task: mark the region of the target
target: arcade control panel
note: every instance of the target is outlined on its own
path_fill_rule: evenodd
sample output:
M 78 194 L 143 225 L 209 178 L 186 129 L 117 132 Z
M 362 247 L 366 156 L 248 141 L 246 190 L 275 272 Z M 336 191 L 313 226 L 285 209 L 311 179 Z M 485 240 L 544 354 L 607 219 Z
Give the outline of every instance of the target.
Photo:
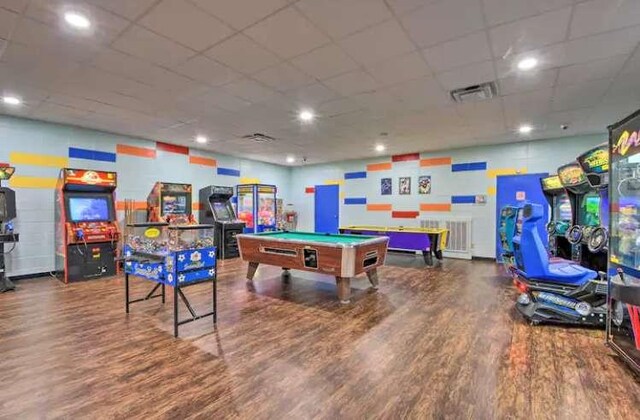
M 67 230 L 69 236 L 68 241 L 69 244 L 76 243 L 84 243 L 105 242 L 118 241 L 119 237 L 119 231 L 116 225 L 112 222 L 80 222 L 76 223 L 68 223 Z

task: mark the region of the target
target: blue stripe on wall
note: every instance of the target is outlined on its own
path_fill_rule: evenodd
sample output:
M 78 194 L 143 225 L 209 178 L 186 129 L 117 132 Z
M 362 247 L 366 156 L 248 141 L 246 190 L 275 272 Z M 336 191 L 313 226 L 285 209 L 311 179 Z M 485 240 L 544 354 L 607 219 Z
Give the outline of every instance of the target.
M 233 198 L 232 196 L 230 200 L 233 204 L 237 204 L 237 196 L 233 196 Z
M 235 169 L 225 168 L 221 167 L 217 167 L 217 174 L 219 175 L 234 176 L 239 177 L 240 175 L 240 171 Z
M 89 160 L 111 162 L 116 162 L 116 154 L 114 153 L 105 152 L 92 150 L 77 148 L 69 147 L 68 152 L 69 158 L 73 158 Z
M 468 195 L 466 196 L 452 196 L 451 199 L 451 203 L 454 204 L 474 204 L 476 200 L 476 196 L 474 195 Z
M 345 198 L 344 200 L 344 204 L 347 205 L 364 205 L 367 203 L 367 199 L 364 197 L 360 197 L 362 198 Z
M 365 171 L 361 171 L 363 172 L 349 172 L 344 174 L 344 179 L 352 179 L 367 178 L 367 172 Z
M 487 162 L 470 162 L 468 163 L 464 163 L 452 164 L 451 167 L 452 172 L 467 171 L 478 171 L 487 169 Z

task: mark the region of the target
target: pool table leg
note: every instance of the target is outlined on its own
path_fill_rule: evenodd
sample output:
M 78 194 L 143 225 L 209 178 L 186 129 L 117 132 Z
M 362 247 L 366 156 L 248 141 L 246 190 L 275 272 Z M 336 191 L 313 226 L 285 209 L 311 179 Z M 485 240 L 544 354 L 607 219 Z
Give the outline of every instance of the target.
M 351 288 L 350 287 L 350 277 L 344 277 L 336 276 L 337 290 L 338 297 L 341 303 L 346 304 L 350 303 Z
M 431 250 L 423 250 L 422 252 L 424 261 L 427 266 L 432 267 L 434 266 L 433 258 Z
M 247 274 L 247 279 L 251 281 L 254 277 L 259 265 L 259 263 L 255 262 L 249 262 Z
M 378 288 L 379 283 L 377 269 L 375 268 L 366 272 L 367 276 L 373 287 L 373 288 L 377 290 Z

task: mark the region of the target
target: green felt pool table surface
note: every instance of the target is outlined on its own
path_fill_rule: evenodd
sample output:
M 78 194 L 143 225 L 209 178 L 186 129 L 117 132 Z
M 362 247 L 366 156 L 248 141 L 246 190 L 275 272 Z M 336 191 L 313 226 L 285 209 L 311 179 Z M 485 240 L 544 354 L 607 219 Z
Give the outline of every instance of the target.
M 374 236 L 360 235 L 336 234 L 330 234 L 306 232 L 284 232 L 278 231 L 276 232 L 265 232 L 253 235 L 252 236 L 263 238 L 268 238 L 303 241 L 330 243 L 360 243 L 379 238 Z

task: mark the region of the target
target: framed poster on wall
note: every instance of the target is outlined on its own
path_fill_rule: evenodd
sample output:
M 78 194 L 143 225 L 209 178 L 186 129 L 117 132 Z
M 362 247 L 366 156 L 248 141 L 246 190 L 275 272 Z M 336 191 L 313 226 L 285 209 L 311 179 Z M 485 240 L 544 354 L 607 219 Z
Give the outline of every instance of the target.
M 411 177 L 400 177 L 399 180 L 399 194 L 404 195 L 410 195 L 411 193 Z
M 418 193 L 421 194 L 430 194 L 431 192 L 431 176 L 420 176 L 418 180 Z
M 382 178 L 381 181 L 381 195 L 392 195 L 392 178 Z

